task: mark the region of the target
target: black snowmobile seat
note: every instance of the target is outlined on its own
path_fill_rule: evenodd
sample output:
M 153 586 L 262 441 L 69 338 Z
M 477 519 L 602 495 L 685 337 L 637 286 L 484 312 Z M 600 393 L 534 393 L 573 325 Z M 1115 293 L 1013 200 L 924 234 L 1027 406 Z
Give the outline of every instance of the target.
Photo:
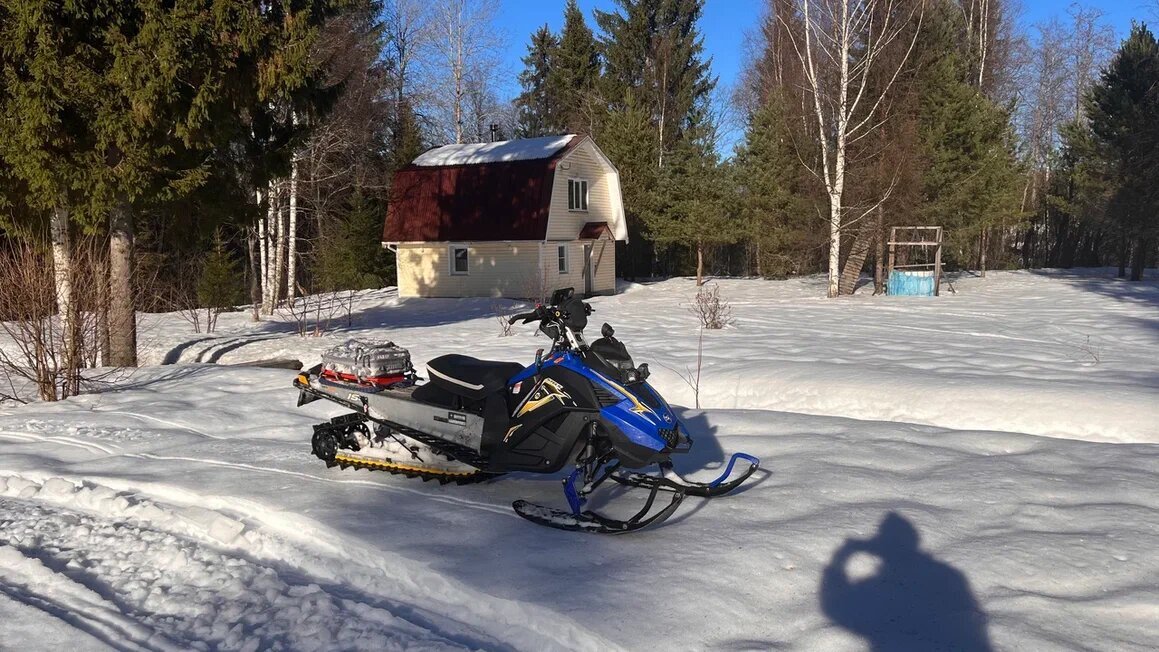
M 482 399 L 488 395 L 504 388 L 508 380 L 523 370 L 523 366 L 516 363 L 482 360 L 458 354 L 448 354 L 430 360 L 427 364 L 431 382 L 455 394 L 474 400 Z

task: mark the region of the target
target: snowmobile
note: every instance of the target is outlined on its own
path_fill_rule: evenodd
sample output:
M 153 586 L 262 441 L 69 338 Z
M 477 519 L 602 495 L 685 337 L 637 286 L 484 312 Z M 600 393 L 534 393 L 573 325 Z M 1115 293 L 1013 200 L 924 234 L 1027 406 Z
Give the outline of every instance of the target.
M 483 360 L 461 355 L 444 355 L 428 361 L 429 381 L 422 383 L 406 357 L 405 368 L 385 377 L 361 378 L 316 367 L 295 377 L 300 405 L 322 398 L 346 406 L 353 411 L 314 427 L 312 452 L 329 466 L 378 469 L 422 479 L 463 484 L 482 481 L 510 472 L 553 474 L 574 465 L 563 481 L 567 511 L 518 500 L 512 506 L 519 515 L 535 523 L 565 530 L 599 533 L 627 533 L 660 523 L 672 515 L 686 496 L 717 497 L 735 490 L 758 469 L 759 459 L 745 453 L 734 453 L 720 477 L 708 483 L 689 481 L 673 470 L 672 455 L 689 452 L 693 440 L 667 403 L 649 383 L 648 364 L 636 365 L 608 323 L 603 324 L 600 338 L 588 344 L 582 335 L 593 309 L 569 288 L 555 291 L 550 304 L 510 318 L 508 322 L 536 323 L 553 344 L 547 354 L 540 348 L 532 365 Z M 630 518 L 618 519 L 585 508 L 589 495 L 609 479 L 618 484 L 650 491 L 642 508 Z M 656 464 L 658 475 L 640 471 Z

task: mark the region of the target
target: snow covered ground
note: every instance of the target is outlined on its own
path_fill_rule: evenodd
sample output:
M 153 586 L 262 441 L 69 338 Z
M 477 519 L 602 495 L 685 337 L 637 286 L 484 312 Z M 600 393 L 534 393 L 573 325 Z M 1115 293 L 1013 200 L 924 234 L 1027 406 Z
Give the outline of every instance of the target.
M 140 335 L 148 366 L 121 380 L 113 391 L 0 412 L 0 649 L 577 649 L 854 650 L 867 649 L 1157 649 L 1159 636 L 1159 283 L 1125 284 L 1101 272 L 999 273 L 954 281 L 956 293 L 941 297 L 820 299 L 821 280 L 721 281 L 722 294 L 732 300 L 735 326 L 705 335 L 699 409 L 683 412 L 697 445 L 677 467 L 695 477 L 711 477 L 729 451 L 758 454 L 766 471 L 739 494 L 709 502 L 691 498 L 665 526 L 624 537 L 596 537 L 541 529 L 515 516 L 508 505 L 517 497 L 561 505 L 558 479 L 522 475 L 468 487 L 444 487 L 380 473 L 330 470 L 309 455 L 310 425 L 342 411 L 320 402 L 295 410 L 290 372 L 227 365 L 286 355 L 314 365 L 321 351 L 351 336 L 391 339 L 411 349 L 417 362 L 450 351 L 528 362 L 545 341 L 526 329 L 504 339 L 488 300 L 399 301 L 390 290 L 363 293 L 353 329 L 300 339 L 288 325 L 225 314 L 217 334 L 197 336 L 176 315 L 144 315 Z M 697 327 L 686 307 L 694 284 L 680 278 L 593 300 L 595 325 L 609 320 L 639 362 L 651 362 L 654 384 L 675 403 L 692 406 L 696 397 L 680 374 L 696 361 Z

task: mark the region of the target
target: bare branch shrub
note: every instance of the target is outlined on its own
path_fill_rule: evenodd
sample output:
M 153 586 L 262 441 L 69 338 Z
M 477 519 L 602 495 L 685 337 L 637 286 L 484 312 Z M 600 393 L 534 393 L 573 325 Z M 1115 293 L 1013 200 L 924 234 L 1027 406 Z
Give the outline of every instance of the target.
M 518 312 L 513 304 L 507 303 L 500 300 L 495 300 L 492 305 L 492 308 L 500 328 L 499 337 L 508 337 L 514 335 L 514 324 L 509 323 L 509 319 Z
M 356 291 L 336 291 L 332 292 L 306 295 L 292 302 L 288 302 L 279 308 L 279 312 L 285 320 L 296 325 L 296 331 L 300 337 L 320 336 L 327 331 L 338 316 L 344 316 L 348 326 L 352 323 L 352 316 L 356 301 Z
M 13 241 L 0 254 L 0 329 L 7 337 L 0 345 L 0 372 L 8 389 L 0 398 L 22 402 L 33 399 L 26 388 L 33 388 L 38 400 L 55 401 L 79 394 L 85 381 L 82 370 L 101 361 L 101 319 L 107 297 L 101 241 L 93 239 L 83 239 L 76 243 L 72 252 L 72 315 L 65 321 L 56 312 L 55 286 L 51 253 L 27 241 Z M 61 325 L 66 322 L 70 325 L 66 332 Z
M 522 280 L 521 285 L 520 298 L 526 299 L 534 303 L 546 305 L 556 288 L 552 287 L 548 279 L 546 270 L 540 269 L 534 272 L 524 274 Z
M 689 310 L 699 319 L 703 328 L 716 330 L 724 328 L 732 323 L 732 312 L 731 307 L 727 300 L 720 295 L 719 287 L 715 284 L 700 286 Z

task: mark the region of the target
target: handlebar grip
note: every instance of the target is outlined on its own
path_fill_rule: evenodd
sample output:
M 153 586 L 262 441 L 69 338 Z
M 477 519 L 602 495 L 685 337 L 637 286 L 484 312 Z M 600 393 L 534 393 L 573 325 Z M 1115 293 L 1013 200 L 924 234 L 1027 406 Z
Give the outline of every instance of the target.
M 539 318 L 538 312 L 531 312 L 529 313 L 524 313 L 511 316 L 508 320 L 508 324 L 513 324 L 516 322 L 521 320 L 525 323 L 532 321 Z

